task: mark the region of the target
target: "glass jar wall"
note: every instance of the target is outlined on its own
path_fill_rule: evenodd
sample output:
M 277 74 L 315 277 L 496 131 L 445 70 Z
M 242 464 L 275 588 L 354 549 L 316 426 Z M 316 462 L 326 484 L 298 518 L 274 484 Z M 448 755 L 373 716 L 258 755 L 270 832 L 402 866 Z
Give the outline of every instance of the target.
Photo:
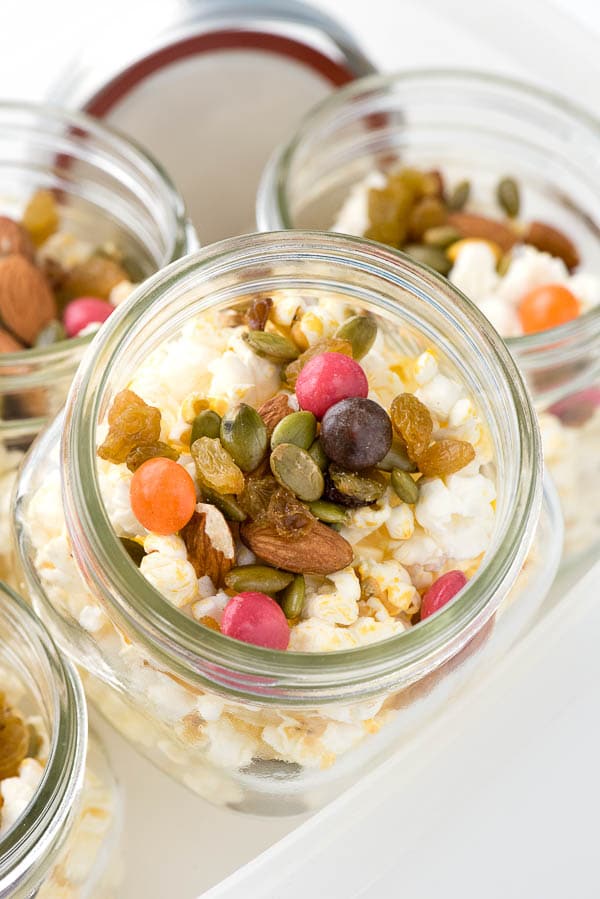
M 313 110 L 287 145 L 276 154 L 264 174 L 256 205 L 259 228 L 319 228 L 362 233 L 366 225 L 366 196 L 374 175 L 407 166 L 440 171 L 448 186 L 469 178 L 476 212 L 499 218 L 494 191 L 501 176 L 514 176 L 521 189 L 521 216 L 525 221 L 540 220 L 560 229 L 575 245 L 580 256 L 578 286 L 596 303 L 599 297 L 595 278 L 600 276 L 600 123 L 563 99 L 524 84 L 471 71 L 431 70 L 365 78 L 341 90 Z M 600 305 L 596 305 L 570 322 L 538 333 L 508 337 L 508 345 L 526 377 L 539 413 L 546 461 L 558 487 L 566 523 L 564 559 L 568 563 L 595 558 L 600 540 L 599 503 L 593 499 L 600 479 Z M 522 279 L 521 292 L 538 284 L 535 259 Z M 567 273 L 545 262 L 542 267 L 566 282 Z M 480 271 L 470 281 L 476 291 L 483 280 Z M 352 210 L 345 203 L 358 188 Z
M 110 319 L 79 370 L 65 411 L 35 443 L 21 472 L 15 514 L 16 542 L 24 589 L 63 647 L 84 668 L 88 692 L 111 722 L 164 769 L 213 802 L 264 814 L 292 813 L 324 802 L 375 760 L 396 749 L 400 739 L 458 689 L 476 663 L 491 664 L 540 608 L 560 557 L 561 520 L 550 487 L 542 511 L 541 455 L 536 421 L 525 388 L 507 349 L 483 317 L 442 279 L 391 250 L 337 235 L 288 232 L 244 237 L 209 247 L 149 279 L 133 300 Z M 128 488 L 109 497 L 101 488 L 96 450 L 112 399 L 139 375 L 166 415 L 189 388 L 191 365 L 200 384 L 210 360 L 210 351 L 182 352 L 181 335 L 219 334 L 216 322 L 238 315 L 256 295 L 274 298 L 275 305 L 307 300 L 309 312 L 324 307 L 366 312 L 378 323 L 382 352 L 392 365 L 423 355 L 468 393 L 485 423 L 486 468 L 496 487 L 494 523 L 487 548 L 465 590 L 437 615 L 380 642 L 337 651 L 276 651 L 233 640 L 182 613 L 132 563 L 111 523 L 128 502 Z M 148 359 L 158 359 L 159 369 L 142 368 Z M 430 582 L 436 574 L 420 572 Z

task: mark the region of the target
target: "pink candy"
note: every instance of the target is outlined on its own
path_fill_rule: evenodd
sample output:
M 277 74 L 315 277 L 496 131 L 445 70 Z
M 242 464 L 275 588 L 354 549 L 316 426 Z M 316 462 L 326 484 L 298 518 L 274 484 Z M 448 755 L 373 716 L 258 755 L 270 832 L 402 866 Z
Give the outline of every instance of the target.
M 452 570 L 439 577 L 429 589 L 425 593 L 422 600 L 420 618 L 423 620 L 436 612 L 451 600 L 467 583 L 467 579 L 463 572 L 458 570 Z
M 221 623 L 221 633 L 247 643 L 278 650 L 286 650 L 289 642 L 290 629 L 286 618 L 279 604 L 266 594 L 259 592 L 243 592 L 230 599 L 223 613 Z
M 93 297 L 81 297 L 71 301 L 65 308 L 63 315 L 63 323 L 68 337 L 75 337 L 90 324 L 103 323 L 110 315 L 114 311 L 114 307 L 107 301 Z
M 364 371 L 356 361 L 341 353 L 324 353 L 311 359 L 300 372 L 296 384 L 296 393 L 301 409 L 312 412 L 319 420 L 330 407 L 345 399 L 353 397 L 368 397 L 368 383 Z

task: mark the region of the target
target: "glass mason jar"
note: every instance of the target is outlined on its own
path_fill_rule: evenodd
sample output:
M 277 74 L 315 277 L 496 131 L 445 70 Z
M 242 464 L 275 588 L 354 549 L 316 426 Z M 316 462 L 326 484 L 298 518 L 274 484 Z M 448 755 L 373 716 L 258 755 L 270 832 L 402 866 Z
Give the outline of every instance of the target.
M 118 878 L 115 851 L 120 829 L 120 796 L 103 750 L 94 738 L 88 743 L 86 706 L 82 686 L 73 666 L 57 650 L 51 638 L 28 606 L 7 587 L 0 585 L 0 690 L 25 721 L 35 721 L 36 734 L 44 746 L 45 763 L 42 778 L 26 808 L 12 821 L 3 823 L 0 839 L 0 896 L 15 899 L 28 897 L 78 899 L 84 894 L 105 899 L 114 896 Z M 23 799 L 16 784 L 3 798 L 1 816 L 18 812 L 10 805 Z M 2 792 L 8 781 L 2 780 Z
M 260 229 L 301 228 L 331 229 L 349 192 L 375 171 L 385 171 L 404 164 L 426 169 L 438 168 L 455 182 L 467 177 L 492 198 L 499 178 L 509 173 L 520 183 L 527 218 L 547 221 L 568 234 L 580 251 L 583 269 L 600 275 L 600 123 L 562 98 L 515 81 L 471 71 L 433 70 L 368 77 L 337 91 L 308 114 L 292 139 L 274 155 L 264 174 L 258 194 L 257 217 Z M 508 345 L 525 375 L 539 413 L 546 462 L 559 490 L 565 521 L 565 561 L 583 563 L 596 557 L 600 540 L 600 304 L 559 328 L 508 339 Z
M 245 236 L 206 248 L 149 279 L 107 323 L 78 371 L 65 411 L 34 444 L 20 474 L 15 512 L 15 541 L 25 589 L 61 644 L 87 673 L 86 688 L 108 719 L 161 767 L 211 801 L 245 811 L 272 814 L 297 812 L 331 798 L 377 758 L 391 752 L 410 731 L 458 690 L 475 659 L 491 663 L 539 609 L 555 573 L 561 546 L 560 515 L 549 491 L 541 519 L 542 495 L 541 456 L 537 423 L 522 380 L 506 347 L 479 312 L 443 279 L 393 251 L 339 235 L 291 232 Z M 372 314 L 402 357 L 435 345 L 441 368 L 466 387 L 490 428 L 498 493 L 495 530 L 483 562 L 463 593 L 441 613 L 391 639 L 350 650 L 325 653 L 279 652 L 236 641 L 198 624 L 166 601 L 131 563 L 111 525 L 100 492 L 96 465 L 97 423 L 148 353 L 180 333 L 185 323 L 209 310 L 231 309 L 257 293 L 294 298 L 299 293 L 317 297 L 324 292 Z M 57 554 L 48 568 L 38 564 L 36 548 L 53 539 Z
M 0 103 L 0 214 L 19 219 L 30 197 L 40 188 L 53 192 L 61 219 L 61 229 L 96 246 L 111 242 L 131 260 L 141 279 L 198 246 L 194 233 L 187 221 L 182 201 L 164 171 L 138 147 L 87 116 L 44 106 L 8 102 Z M 54 416 L 64 402 L 79 361 L 92 338 L 88 335 L 14 353 L 0 353 L 0 531 L 2 546 L 8 546 L 7 520 L 12 478 L 23 453 L 48 418 Z M 0 549 L 0 576 L 7 576 L 6 557 Z

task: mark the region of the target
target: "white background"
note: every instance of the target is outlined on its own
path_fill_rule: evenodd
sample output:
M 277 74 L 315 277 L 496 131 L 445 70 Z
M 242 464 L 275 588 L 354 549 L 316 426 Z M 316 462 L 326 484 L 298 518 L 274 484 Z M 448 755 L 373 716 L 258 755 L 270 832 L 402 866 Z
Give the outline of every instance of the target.
M 404 770 L 414 773 L 412 780 L 390 769 L 389 793 L 397 804 L 397 819 L 387 819 L 380 845 L 372 833 L 383 817 L 372 822 L 364 843 L 348 824 L 360 806 L 350 796 L 343 812 L 347 852 L 326 888 L 315 876 L 316 862 L 306 871 L 306 888 L 329 899 L 355 896 L 466 899 L 560 899 L 569 894 L 585 899 L 600 896 L 600 881 L 595 864 L 599 792 L 597 772 L 600 744 L 595 684 L 600 682 L 600 666 L 595 662 L 599 622 L 597 604 L 586 619 L 568 618 L 567 641 L 532 641 L 530 657 L 525 651 L 490 692 L 446 722 L 450 734 L 430 734 L 433 744 L 413 748 Z M 323 0 L 319 4 L 343 20 L 379 65 L 388 69 L 418 65 L 460 64 L 528 74 L 594 107 L 600 95 L 595 33 L 542 13 L 540 3 L 434 0 L 430 3 L 395 0 Z M 127 825 L 122 841 L 128 869 L 122 899 L 191 899 L 293 828 L 295 821 L 245 819 L 211 808 L 159 774 L 101 723 L 119 777 L 126 787 Z M 160 20 L 162 3 L 137 0 L 78 0 L 0 0 L 0 97 L 39 98 L 72 56 L 92 45 L 108 53 L 131 32 Z M 304 846 L 283 847 L 272 859 L 278 876 L 322 840 L 333 859 L 335 852 L 328 841 L 342 817 L 330 823 L 327 812 L 313 823 L 314 831 Z M 300 896 L 301 872 L 283 889 L 277 875 L 270 883 L 266 868 L 258 868 L 255 881 L 223 895 L 245 897 Z M 595 0 L 571 0 L 568 6 L 576 21 L 600 15 Z M 598 574 L 586 587 L 586 602 L 598 597 Z M 551 631 L 555 638 L 568 611 L 553 615 Z M 385 883 L 375 881 L 380 870 L 390 873 Z

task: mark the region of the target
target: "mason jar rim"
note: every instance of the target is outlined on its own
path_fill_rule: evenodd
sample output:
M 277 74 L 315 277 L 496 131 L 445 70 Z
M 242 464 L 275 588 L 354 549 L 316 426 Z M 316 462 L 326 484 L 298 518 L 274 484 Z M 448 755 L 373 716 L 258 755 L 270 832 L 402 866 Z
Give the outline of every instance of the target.
M 296 152 L 311 129 L 332 115 L 347 102 L 367 91 L 390 88 L 395 84 L 409 84 L 413 82 L 434 82 L 438 79 L 445 84 L 452 79 L 456 82 L 499 89 L 520 98 L 545 104 L 550 110 L 566 116 L 588 130 L 593 138 L 600 141 L 600 119 L 575 102 L 553 91 L 517 78 L 477 69 L 441 67 L 425 67 L 383 74 L 378 73 L 365 76 L 337 89 L 319 102 L 302 118 L 296 131 L 286 144 L 276 149 L 263 174 L 257 196 L 257 219 L 259 228 L 266 230 L 277 228 L 293 229 L 286 189 L 289 171 Z M 564 346 L 558 346 L 557 342 L 564 341 L 577 347 L 579 353 L 586 347 L 595 350 L 600 332 L 600 303 L 570 321 L 543 331 L 505 338 L 514 353 L 520 357 L 542 351 L 547 354 L 543 362 L 546 367 L 555 356 L 557 362 L 564 362 Z M 276 196 L 276 205 L 271 205 Z
M 45 683 L 50 689 L 53 718 L 48 757 L 41 781 L 28 807 L 12 828 L 0 839 L 0 892 L 4 895 L 12 895 L 15 889 L 26 884 L 39 866 L 48 867 L 52 861 L 52 850 L 62 837 L 83 784 L 87 746 L 87 710 L 82 686 L 74 667 L 58 650 L 50 635 L 29 607 L 8 585 L 0 582 L 0 617 L 6 619 L 18 638 L 18 643 L 13 648 L 17 656 L 23 646 L 33 653 L 41 668 Z
M 4 130 L 14 124 L 24 132 L 29 131 L 34 139 L 40 132 L 41 122 L 64 126 L 77 140 L 83 132 L 103 141 L 110 152 L 130 166 L 152 176 L 173 214 L 175 228 L 169 249 L 158 265 L 158 269 L 179 257 L 188 249 L 190 229 L 184 204 L 171 178 L 163 166 L 139 143 L 118 129 L 82 112 L 70 110 L 48 103 L 37 103 L 29 101 L 0 100 L 0 125 Z M 32 347 L 9 353 L 0 353 L 0 373 L 3 389 L 9 393 L 31 385 L 25 373 L 13 375 L 4 371 L 26 364 L 59 363 L 67 352 L 71 353 L 88 345 L 95 334 L 65 339 L 44 347 Z M 38 120 L 34 122 L 5 122 L 12 116 L 31 117 Z M 50 131 L 49 136 L 55 136 L 56 132 Z
M 62 426 L 61 452 L 63 504 L 73 550 L 85 580 L 117 617 L 186 677 L 218 685 L 245 696 L 250 692 L 266 701 L 280 700 L 285 689 L 307 688 L 333 693 L 342 686 L 366 684 L 373 678 L 396 677 L 400 664 L 406 670 L 427 660 L 433 651 L 443 652 L 463 643 L 468 627 L 476 627 L 489 613 L 490 603 L 498 588 L 515 579 L 529 548 L 541 506 L 542 492 L 540 441 L 536 419 L 523 380 L 506 346 L 476 307 L 441 277 L 398 252 L 366 240 L 324 232 L 285 231 L 242 236 L 217 243 L 176 262 L 146 281 L 110 318 L 80 366 L 69 395 L 64 415 L 51 426 L 57 440 Z M 473 343 L 481 369 L 493 359 L 503 399 L 509 405 L 517 440 L 511 460 L 517 459 L 522 469 L 514 489 L 514 507 L 502 523 L 494 555 L 485 560 L 459 597 L 433 617 L 393 638 L 363 647 L 329 653 L 280 652 L 237 641 L 203 627 L 177 610 L 133 567 L 109 521 L 100 492 L 96 468 L 96 429 L 111 366 L 126 349 L 125 334 L 130 338 L 158 315 L 161 302 L 171 321 L 179 321 L 170 291 L 182 291 L 203 276 L 207 282 L 225 271 L 237 274 L 250 264 L 267 264 L 269 260 L 302 261 L 328 261 L 358 272 L 361 266 L 380 281 L 382 296 L 372 306 L 398 316 L 398 304 L 383 295 L 383 285 L 406 288 L 410 284 L 414 296 L 440 310 L 461 334 L 469 336 L 471 327 L 478 338 Z M 209 297 L 193 307 L 195 316 L 217 302 Z

